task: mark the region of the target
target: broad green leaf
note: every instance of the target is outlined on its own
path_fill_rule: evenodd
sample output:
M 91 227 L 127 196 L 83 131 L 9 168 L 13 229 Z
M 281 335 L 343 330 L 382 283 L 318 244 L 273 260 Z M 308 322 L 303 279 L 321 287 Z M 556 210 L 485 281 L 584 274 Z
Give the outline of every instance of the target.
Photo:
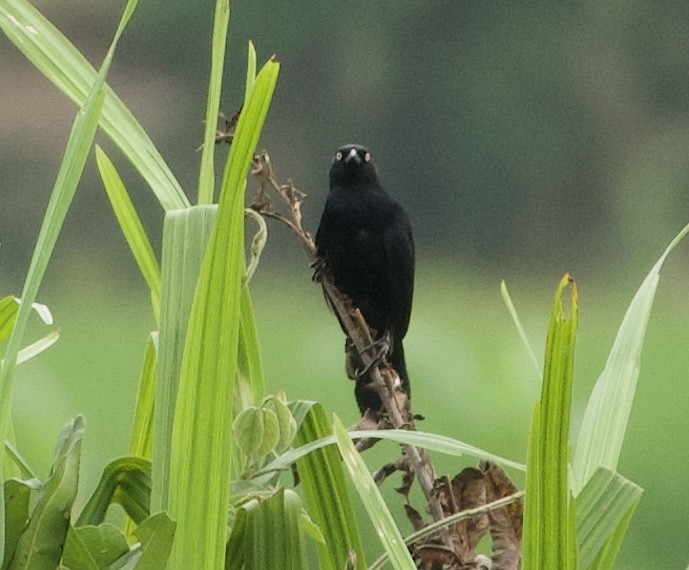
M 153 488 L 151 500 L 152 512 L 167 511 L 170 470 L 170 456 L 172 445 L 172 427 L 184 346 L 192 303 L 204 254 L 217 212 L 217 206 L 198 206 L 190 208 L 168 211 L 165 217 L 163 233 L 161 316 L 154 416 L 153 465 Z
M 34 509 L 29 522 L 20 536 L 12 562 L 8 568 L 12 570 L 26 569 L 37 570 L 48 569 L 53 570 L 58 566 L 69 527 L 69 517 L 78 489 L 79 472 L 81 445 L 84 428 L 84 417 L 78 416 L 67 424 L 60 435 L 50 476 L 40 490 L 37 503 Z
M 230 15 L 230 0 L 216 0 L 212 42 L 211 68 L 208 91 L 204 138 L 199 179 L 199 190 L 198 205 L 207 205 L 212 203 L 215 183 L 214 170 L 215 137 L 220 101 L 227 37 Z
M 604 547 L 607 542 L 614 534 L 626 517 L 631 514 L 639 503 L 643 490 L 617 473 L 608 470 L 604 468 L 598 468 L 576 498 L 577 535 L 579 543 L 579 562 L 582 568 L 589 568 Z
M 67 535 L 62 555 L 61 563 L 58 570 L 70 570 L 74 569 L 83 570 L 100 570 L 100 567 L 90 551 L 76 532 L 74 528 L 70 526 Z
M 597 381 L 587 405 L 578 439 L 573 462 L 574 489 L 577 494 L 599 466 L 612 471 L 616 471 L 639 376 L 641 351 L 662 267 L 667 257 L 677 245 L 689 232 L 688 224 L 672 241 L 647 275 L 630 304 L 620 327 L 603 371 Z
M 356 515 L 352 504 L 339 453 L 336 448 L 331 446 L 314 451 L 298 460 L 296 464 L 306 505 L 309 514 L 324 536 L 325 544 L 316 543 L 320 569 L 340 570 L 345 567 L 350 551 L 356 552 L 356 569 L 366 569 L 366 560 L 357 523 Z M 318 440 L 332 433 L 332 427 L 321 404 L 313 402 L 300 402 L 291 404 L 303 419 L 300 423 L 295 443 L 303 445 Z
M 149 515 L 149 506 L 151 487 L 151 466 L 150 461 L 139 457 L 124 456 L 114 460 L 105 467 L 98 485 L 82 510 L 75 526 L 98 525 L 104 521 L 108 507 L 112 504 L 119 504 L 134 522 L 139 523 Z
M 301 519 L 302 515 L 302 505 L 299 496 L 292 490 L 283 488 L 265 500 L 251 500 L 240 508 L 245 514 L 237 516 L 228 545 L 226 568 L 241 568 L 258 570 L 272 568 L 302 570 L 309 567 L 305 551 L 304 537 Z
M 77 528 L 70 528 L 68 534 L 62 561 L 64 566 L 78 570 L 84 568 L 84 562 L 91 561 L 95 562 L 97 569 L 105 568 L 126 554 L 129 550 L 126 539 L 120 530 L 109 524 L 101 524 L 97 526 L 84 526 Z M 88 556 L 85 556 L 84 548 Z
M 171 551 L 176 525 L 165 513 L 158 513 L 142 521 L 135 531 L 135 534 L 142 544 L 142 555 L 136 567 L 137 570 L 164 570 Z
M 115 167 L 100 146 L 96 144 L 96 156 L 98 168 L 108 197 L 125 238 L 150 291 L 154 316 L 158 324 L 160 319 L 160 307 L 161 285 L 160 269 L 154 252 L 140 219 L 124 185 Z
M 154 331 L 149 336 L 140 378 L 129 450 L 129 455 L 150 460 L 152 456 L 154 409 L 156 389 L 156 375 L 159 332 Z
M 62 33 L 46 19 L 27 0 L 1 0 L 0 5 L 0 28 L 48 80 L 78 105 L 86 108 L 85 103 L 98 74 L 85 58 Z M 178 182 L 143 128 L 110 87 L 104 87 L 105 98 L 100 126 L 122 151 L 147 182 L 163 207 L 169 209 L 188 207 L 189 203 Z M 136 2 L 130 2 L 127 9 L 129 16 Z
M 277 78 L 279 65 L 272 61 L 267 63 L 259 74 L 252 94 L 240 117 L 226 167 L 219 201 L 217 218 L 204 259 L 189 319 L 174 417 L 170 471 L 169 514 L 179 525 L 169 564 L 172 569 L 196 567 L 219 568 L 224 564 L 232 450 L 231 427 L 239 334 L 241 290 L 245 272 L 244 247 L 244 194 L 247 174 L 268 109 Z M 195 499 L 205 495 L 204 502 Z
M 5 511 L 7 530 L 5 537 L 5 546 L 6 558 L 4 563 L 0 567 L 4 570 L 9 567 L 9 563 L 13 556 L 20 536 L 29 521 L 29 504 L 31 493 L 40 489 L 40 483 L 36 480 L 25 481 L 14 478 L 4 481 Z
M 232 430 L 234 437 L 235 443 L 246 457 L 250 460 L 257 455 L 258 450 L 262 444 L 264 436 L 264 419 L 262 410 L 256 407 L 249 407 L 238 414 L 233 423 Z
M 377 536 L 380 540 L 394 568 L 415 570 L 416 567 L 402 536 L 375 483 L 365 463 L 355 448 L 344 426 L 335 414 L 333 420 L 333 429 L 339 451 L 353 483 L 376 531 Z
M 612 570 L 616 559 L 634 512 L 638 503 L 634 503 L 619 523 L 614 531 L 598 554 L 596 558 L 588 567 L 589 570 Z
M 275 412 L 278 423 L 278 441 L 275 447 L 276 453 L 282 453 L 290 447 L 297 432 L 297 426 L 296 421 L 284 400 L 279 395 L 277 397 L 273 396 L 269 397 L 265 405 L 269 407 Z
M 535 406 L 528 444 L 523 545 L 523 566 L 526 570 L 546 568 L 556 568 L 564 570 L 576 568 L 576 535 L 574 506 L 568 478 L 569 460 L 569 432 L 578 306 L 576 283 L 566 274 L 557 289 L 547 337 L 543 385 L 540 399 Z M 562 293 L 571 284 L 570 319 L 565 317 L 562 305 Z
M 99 72 L 88 81 L 84 94 L 88 93 L 73 124 L 63 158 L 38 237 L 21 296 L 22 301 L 16 317 L 16 322 L 8 341 L 4 362 L 0 370 L 0 442 L 7 441 L 11 422 L 11 403 L 15 370 L 17 358 L 27 323 L 30 309 L 35 300 L 58 236 L 74 195 L 96 132 L 104 98 L 104 83 L 118 42 L 137 2 L 129 0 Z M 1 0 L 0 5 L 0 26 L 15 44 L 26 52 L 37 53 L 41 51 L 35 44 L 47 38 L 42 33 L 49 33 L 42 24 L 43 20 L 32 7 L 21 0 Z M 0 497 L 0 559 L 4 557 L 4 500 Z M 0 485 L 1 495 L 5 486 Z

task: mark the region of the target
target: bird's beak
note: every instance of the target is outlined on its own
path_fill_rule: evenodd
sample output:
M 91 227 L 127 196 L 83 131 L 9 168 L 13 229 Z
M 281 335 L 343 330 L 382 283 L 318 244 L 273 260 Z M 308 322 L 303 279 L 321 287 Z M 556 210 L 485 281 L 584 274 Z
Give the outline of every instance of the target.
M 357 149 L 352 148 L 347 156 L 346 155 L 345 162 L 346 164 L 353 160 L 358 164 L 362 161 L 358 154 L 356 150 Z

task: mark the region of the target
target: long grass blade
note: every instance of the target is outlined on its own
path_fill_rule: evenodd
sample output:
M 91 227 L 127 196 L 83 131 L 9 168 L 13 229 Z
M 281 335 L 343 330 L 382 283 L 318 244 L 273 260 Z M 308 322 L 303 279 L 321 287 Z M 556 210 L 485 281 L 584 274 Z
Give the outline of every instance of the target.
M 97 73 L 82 54 L 75 48 L 71 42 L 26 0 L 0 0 L 0 28 L 15 45 L 38 69 L 43 75 L 79 106 L 84 107 L 92 86 L 96 80 Z M 104 131 L 122 151 L 147 182 L 163 207 L 169 209 L 189 207 L 189 202 L 178 182 L 143 128 L 111 88 L 105 85 L 105 99 L 100 124 Z M 130 2 L 125 15 L 128 19 L 136 3 Z
M 230 0 L 216 0 L 213 30 L 211 68 L 208 91 L 204 138 L 199 179 L 199 188 L 198 205 L 212 204 L 215 180 L 214 171 L 214 158 L 215 146 L 214 141 L 219 110 L 228 29 L 230 17 Z
M 58 236 L 74 195 L 98 126 L 98 122 L 105 96 L 103 91 L 105 80 L 119 40 L 137 4 L 137 0 L 128 1 L 119 25 L 99 72 L 88 85 L 85 101 L 73 124 L 61 166 L 51 195 L 25 282 L 15 325 L 8 341 L 4 362 L 0 370 L 0 442 L 6 441 L 11 427 L 11 403 L 15 370 L 18 355 L 31 307 L 35 300 Z M 0 26 L 23 46 L 30 45 L 42 34 L 32 24 L 31 14 L 36 13 L 31 7 L 18 0 L 1 0 L 0 5 Z M 4 499 L 0 496 L 0 559 L 4 558 Z M 0 484 L 0 494 L 4 487 Z
M 576 283 L 566 274 L 557 289 L 547 337 L 543 387 L 540 400 L 535 407 L 528 443 L 523 545 L 523 566 L 526 570 L 546 568 L 556 568 L 564 570 L 576 568 L 576 535 L 573 500 L 571 494 L 568 475 L 569 463 L 569 432 L 575 344 L 578 307 Z M 562 295 L 567 285 L 571 285 L 570 319 L 565 317 L 562 305 Z
M 123 183 L 115 167 L 101 147 L 96 144 L 96 156 L 98 168 L 107 194 L 121 229 L 140 270 L 150 290 L 152 305 L 156 323 L 160 323 L 160 307 L 161 285 L 160 269 L 154 252 L 140 219 Z
M 319 559 L 319 568 L 337 570 L 345 568 L 352 551 L 356 556 L 356 563 L 353 568 L 366 569 L 366 561 L 355 514 L 344 475 L 340 455 L 334 447 L 327 447 L 310 453 L 296 462 L 305 501 L 309 514 L 324 535 L 325 543 L 316 545 Z M 303 410 L 295 412 L 304 417 L 299 426 L 295 443 L 303 444 L 320 439 L 332 433 L 332 427 L 322 405 L 314 402 L 295 402 L 292 407 L 299 406 Z
M 247 174 L 268 109 L 277 78 L 279 65 L 272 61 L 267 63 L 259 74 L 250 99 L 240 116 L 225 172 L 218 209 L 218 214 L 203 263 L 191 311 L 184 350 L 173 427 L 169 505 L 171 518 L 177 522 L 177 533 L 170 561 L 171 569 L 195 567 L 219 568 L 224 564 L 232 447 L 231 443 L 232 404 L 239 338 L 241 288 L 246 266 L 244 258 L 244 192 Z
M 689 224 L 676 235 L 644 280 L 629 306 L 618 332 L 604 369 L 596 383 L 587 405 L 578 439 L 573 462 L 574 489 L 577 494 L 599 466 L 612 471 L 616 471 L 633 402 L 640 370 L 641 351 L 662 267 L 669 254 L 689 232 Z
M 337 445 L 345 465 L 352 481 L 376 530 L 376 533 L 389 557 L 394 568 L 414 570 L 416 567 L 402 536 L 375 483 L 365 463 L 355 448 L 344 426 L 337 416 L 333 417 L 333 429 Z

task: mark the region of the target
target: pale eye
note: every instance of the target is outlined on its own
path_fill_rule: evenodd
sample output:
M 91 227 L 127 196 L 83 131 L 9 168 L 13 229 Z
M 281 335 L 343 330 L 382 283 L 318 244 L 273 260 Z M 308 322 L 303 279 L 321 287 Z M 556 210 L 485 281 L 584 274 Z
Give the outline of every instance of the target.
M 366 152 L 364 156 L 364 160 L 365 162 L 369 162 L 371 159 L 371 154 L 368 152 Z
M 344 155 L 340 152 L 337 152 L 335 157 L 337 161 L 338 161 L 342 160 L 343 156 Z

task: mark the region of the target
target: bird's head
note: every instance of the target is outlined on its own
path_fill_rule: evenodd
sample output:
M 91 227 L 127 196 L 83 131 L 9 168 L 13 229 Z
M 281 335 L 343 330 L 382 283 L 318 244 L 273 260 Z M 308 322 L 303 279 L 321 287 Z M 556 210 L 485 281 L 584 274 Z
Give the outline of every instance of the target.
M 377 172 L 370 153 L 365 147 L 357 144 L 351 144 L 339 147 L 332 162 L 329 175 L 331 187 L 339 185 L 364 185 L 378 182 Z

